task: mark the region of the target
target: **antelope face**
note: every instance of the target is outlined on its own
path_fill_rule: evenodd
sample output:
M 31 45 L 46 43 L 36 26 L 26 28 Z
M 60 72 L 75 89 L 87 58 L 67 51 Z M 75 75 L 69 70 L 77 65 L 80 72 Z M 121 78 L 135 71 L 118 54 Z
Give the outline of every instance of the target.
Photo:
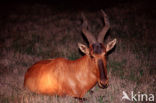
M 85 53 L 87 55 L 91 57 L 91 59 L 95 61 L 95 65 L 96 65 L 99 71 L 99 74 L 98 83 L 100 87 L 105 88 L 108 86 L 107 68 L 106 63 L 106 56 L 107 52 L 111 50 L 115 45 L 117 40 L 115 39 L 110 42 L 105 46 L 104 47 L 103 41 L 104 37 L 108 30 L 109 30 L 110 26 L 108 18 L 106 14 L 102 9 L 101 12 L 105 23 L 105 25 L 99 33 L 97 39 L 93 36 L 91 32 L 88 31 L 88 24 L 87 20 L 83 14 L 82 15 L 83 20 L 82 29 L 83 34 L 84 34 L 88 41 L 90 46 L 89 47 L 88 49 L 85 45 L 79 43 L 78 45 L 81 51 Z
M 100 87 L 104 88 L 108 87 L 108 79 L 107 75 L 106 60 L 106 49 L 102 43 L 94 43 L 96 44 L 92 44 L 90 47 L 91 51 L 90 49 L 90 54 L 92 58 L 95 62 L 98 69 L 99 73 L 98 83 Z
M 100 87 L 104 88 L 108 87 L 108 83 L 107 68 L 106 58 L 107 52 L 108 52 L 114 47 L 116 43 L 116 39 L 112 40 L 114 41 L 109 42 L 106 46 L 106 48 L 103 43 L 96 43 L 91 45 L 91 51 L 90 49 L 91 55 L 95 60 L 95 62 L 99 70 L 99 78 L 98 83 Z
M 98 83 L 101 88 L 105 88 L 108 87 L 108 82 L 107 69 L 106 58 L 107 52 L 111 50 L 115 45 L 116 43 L 116 39 L 112 40 L 114 41 L 109 42 L 106 46 L 106 48 L 103 43 L 98 43 L 98 42 L 91 45 L 90 44 L 90 48 L 89 48 L 86 46 L 80 43 L 78 45 L 81 51 L 91 58 L 91 60 L 93 60 L 95 64 L 98 69 L 99 73 Z

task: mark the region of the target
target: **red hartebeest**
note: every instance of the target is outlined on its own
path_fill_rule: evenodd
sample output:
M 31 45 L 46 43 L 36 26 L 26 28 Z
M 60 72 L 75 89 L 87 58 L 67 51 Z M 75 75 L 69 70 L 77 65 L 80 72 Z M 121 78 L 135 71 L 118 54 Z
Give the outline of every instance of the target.
M 28 69 L 28 70 L 25 75 L 24 84 L 25 87 L 34 92 L 43 94 L 54 95 L 54 94 L 59 95 L 68 95 L 73 97 L 82 98 L 88 90 L 95 86 L 95 85 L 98 81 L 99 86 L 103 88 L 107 87 L 108 85 L 107 69 L 106 64 L 106 53 L 114 47 L 116 43 L 116 39 L 110 42 L 105 46 L 104 47 L 103 41 L 104 37 L 110 26 L 107 16 L 103 10 L 101 10 L 104 19 L 105 25 L 99 34 L 97 40 L 94 38 L 92 34 L 88 30 L 88 24 L 86 19 L 84 15 L 82 15 L 83 19 L 82 30 L 83 34 L 85 35 L 89 42 L 89 48 L 84 45 L 80 43 L 78 43 L 78 45 L 81 51 L 86 54 L 86 55 L 74 61 L 65 59 L 66 58 L 58 58 L 54 59 L 44 60 L 38 62 Z

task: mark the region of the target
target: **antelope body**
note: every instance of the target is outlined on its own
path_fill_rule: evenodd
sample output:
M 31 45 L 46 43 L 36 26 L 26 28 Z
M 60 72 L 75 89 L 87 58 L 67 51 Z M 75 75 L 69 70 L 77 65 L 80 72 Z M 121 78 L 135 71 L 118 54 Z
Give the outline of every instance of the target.
M 66 58 L 58 58 L 54 59 L 44 60 L 38 62 L 28 69 L 28 70 L 25 75 L 24 84 L 24 86 L 33 92 L 44 94 L 53 95 L 60 95 L 60 96 L 64 95 L 68 95 L 74 97 L 82 98 L 88 90 L 95 86 L 95 85 L 98 81 L 99 86 L 103 88 L 107 87 L 108 85 L 107 69 L 106 64 L 106 53 L 113 48 L 116 43 L 116 39 L 115 39 L 106 45 L 106 47 L 104 46 L 103 41 L 104 37 L 110 26 L 108 20 L 107 16 L 103 10 L 101 10 L 102 14 L 104 18 L 105 25 L 99 34 L 97 41 L 93 36 L 88 30 L 88 24 L 86 18 L 82 14 L 83 20 L 82 31 L 84 35 L 85 35 L 89 42 L 89 48 L 86 46 L 80 43 L 78 43 L 78 45 L 81 51 L 86 54 L 86 55 L 74 61 L 65 59 Z

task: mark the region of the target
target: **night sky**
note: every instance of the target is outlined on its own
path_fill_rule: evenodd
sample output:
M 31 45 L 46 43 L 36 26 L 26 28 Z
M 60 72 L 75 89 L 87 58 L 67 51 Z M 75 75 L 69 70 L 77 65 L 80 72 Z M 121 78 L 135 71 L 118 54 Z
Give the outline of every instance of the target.
M 5 0 L 0 2 L 2 3 L 0 4 L 1 6 L 5 6 L 5 4 L 9 4 L 9 8 L 10 7 L 16 4 L 16 5 L 25 4 L 32 4 L 36 3 L 41 4 L 52 5 L 59 6 L 63 8 L 74 9 L 86 9 L 93 10 L 101 8 L 109 8 L 115 5 L 127 3 L 133 3 L 143 1 L 149 1 L 147 0 L 13 0 L 15 1 L 9 0 Z M 153 7 L 150 5 L 154 5 L 154 0 L 150 0 L 147 4 L 148 5 L 151 7 Z

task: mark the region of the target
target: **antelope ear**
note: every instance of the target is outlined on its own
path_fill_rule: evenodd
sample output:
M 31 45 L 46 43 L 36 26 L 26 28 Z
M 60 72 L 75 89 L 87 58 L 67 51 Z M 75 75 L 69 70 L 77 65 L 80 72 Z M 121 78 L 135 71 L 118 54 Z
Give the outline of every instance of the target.
M 89 48 L 86 46 L 80 43 L 78 43 L 78 46 L 79 48 L 84 54 L 89 55 Z
M 116 37 L 115 39 L 110 42 L 106 45 L 106 52 L 110 51 L 115 45 L 117 41 Z

